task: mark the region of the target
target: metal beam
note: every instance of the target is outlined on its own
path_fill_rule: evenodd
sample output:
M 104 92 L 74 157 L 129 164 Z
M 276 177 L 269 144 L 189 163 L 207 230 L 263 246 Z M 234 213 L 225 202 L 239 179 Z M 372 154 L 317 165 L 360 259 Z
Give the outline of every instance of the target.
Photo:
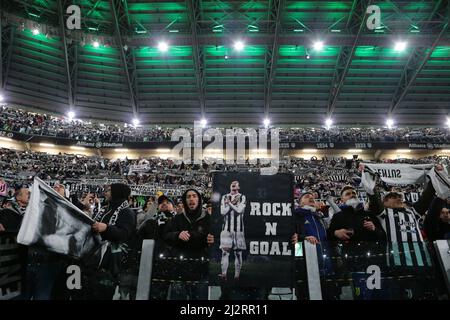
M 273 42 L 270 48 L 266 51 L 265 66 L 264 88 L 265 92 L 264 97 L 264 113 L 267 118 L 269 116 L 272 98 L 273 84 L 275 78 L 276 68 L 278 58 L 279 54 L 279 37 L 281 26 L 281 14 L 284 7 L 285 0 L 271 0 L 269 8 L 269 15 L 268 20 L 273 22 L 269 28 L 269 30 L 273 31 Z
M 69 58 L 68 47 L 65 29 L 65 25 L 63 5 L 63 0 L 58 0 L 57 3 L 58 6 L 59 20 L 61 37 L 63 45 L 63 52 L 65 63 L 65 69 L 67 81 L 68 98 L 68 102 L 70 110 L 73 110 L 75 106 L 74 104 L 74 100 L 73 81 L 71 75 L 71 63 L 69 62 Z
M 443 24 L 439 33 L 431 45 L 427 52 L 427 45 L 420 46 L 412 49 L 412 51 L 403 69 L 400 79 L 393 95 L 389 112 L 390 115 L 396 110 L 403 100 L 420 72 L 426 64 L 434 50 L 438 46 L 448 27 L 450 16 L 449 17 L 450 4 L 442 1 L 437 1 L 435 6 L 427 20 L 428 21 L 433 20 L 436 16 L 443 17 L 447 20 Z
M 404 98 L 412 86 L 417 77 L 428 61 L 432 54 L 434 50 L 438 45 L 440 40 L 446 31 L 448 27 L 448 22 L 444 24 L 444 25 L 441 31 L 429 49 L 423 48 L 419 50 L 415 49 L 410 56 L 405 66 L 399 83 L 394 94 L 389 111 L 389 114 L 392 114 L 398 107 L 402 102 Z
M 0 38 L 1 36 L 0 42 L 2 41 L 8 45 L 4 48 L 2 44 L 1 56 L 0 57 L 2 62 L 0 67 L 2 75 L 0 78 L 0 83 L 1 89 L 5 89 L 7 83 L 11 62 L 12 53 L 13 49 L 13 45 L 15 32 L 15 27 L 9 25 L 9 28 L 2 28 L 2 32 L 0 34 Z
M 357 29 L 353 42 L 351 46 L 343 46 L 340 51 L 335 68 L 333 80 L 331 85 L 328 103 L 328 117 L 331 116 L 335 109 L 341 89 L 343 85 L 350 66 L 352 59 L 360 38 L 365 23 L 366 9 L 371 4 L 371 0 L 364 1 L 354 0 L 350 14 L 345 28 L 352 34 Z
M 136 83 L 134 83 L 133 79 L 136 79 L 134 74 L 136 69 L 135 65 L 133 65 L 134 60 L 132 56 L 133 56 L 133 50 L 129 47 L 125 50 L 121 32 L 119 20 L 118 15 L 118 11 L 123 12 L 124 11 L 120 0 L 110 0 L 111 9 L 114 21 L 116 35 L 115 35 L 119 50 L 126 78 L 129 91 L 131 105 L 134 117 L 137 117 L 138 113 L 138 103 L 136 95 Z M 128 29 L 125 25 L 125 29 L 128 30 Z
M 199 97 L 200 109 L 202 117 L 205 117 L 206 109 L 206 92 L 205 73 L 204 52 L 202 46 L 199 45 L 198 36 L 198 32 L 199 24 L 198 22 L 201 18 L 201 14 L 200 1 L 196 0 L 186 0 L 186 4 L 189 10 L 190 23 L 191 29 L 191 40 L 193 51 L 193 55 L 195 70 L 197 86 L 198 93 Z
M 392 36 L 388 34 L 364 34 L 360 36 L 358 45 L 363 46 L 368 46 L 391 47 L 390 40 Z M 281 33 L 279 36 L 279 45 L 298 45 L 309 46 L 311 42 L 311 33 L 302 34 L 301 33 Z M 326 46 L 349 46 L 353 45 L 356 35 L 342 32 L 339 34 L 327 34 Z M 216 45 L 228 42 L 230 34 L 198 34 L 199 45 Z M 253 34 L 246 34 L 245 38 L 247 43 L 254 45 L 259 45 L 270 46 L 273 42 L 273 34 L 267 33 L 257 33 Z M 408 46 L 415 47 L 432 45 L 433 40 L 432 35 L 437 33 L 429 32 L 425 29 L 421 34 L 417 34 L 409 41 Z M 167 40 L 178 45 L 184 46 L 188 46 L 192 44 L 191 33 L 190 35 L 180 33 L 176 34 L 171 34 L 167 35 Z M 136 36 L 128 38 L 128 45 L 135 47 L 145 47 L 153 44 L 151 39 L 147 35 L 143 36 Z M 450 46 L 450 35 L 442 37 L 440 45 L 445 46 Z M 408 38 L 412 36 L 409 32 L 402 34 L 395 34 L 400 38 Z M 156 46 L 156 39 L 153 39 L 154 43 Z

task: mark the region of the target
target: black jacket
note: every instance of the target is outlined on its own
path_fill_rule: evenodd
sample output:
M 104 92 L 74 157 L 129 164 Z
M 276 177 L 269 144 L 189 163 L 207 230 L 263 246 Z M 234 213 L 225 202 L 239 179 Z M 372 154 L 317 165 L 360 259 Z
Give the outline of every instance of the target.
M 184 213 L 176 215 L 165 228 L 163 238 L 166 243 L 172 247 L 172 252 L 176 255 L 180 254 L 186 257 L 196 258 L 206 256 L 207 254 L 207 238 L 210 228 L 210 216 L 206 212 L 202 211 L 202 198 L 199 192 L 194 189 L 189 189 L 183 194 L 182 199 L 184 207 Z M 191 211 L 187 204 L 186 198 L 189 191 L 193 191 L 197 193 L 199 201 L 196 209 Z M 183 231 L 188 231 L 190 235 L 190 239 L 187 241 L 182 241 L 178 236 Z
M 100 222 L 102 222 L 108 225 L 106 229 L 103 233 L 100 233 L 102 240 L 106 240 L 114 242 L 125 242 L 129 240 L 135 231 L 136 227 L 136 216 L 131 208 L 125 208 L 120 211 L 117 219 L 115 225 L 109 225 L 111 219 L 113 214 L 118 207 L 123 201 L 122 200 L 110 203 L 109 207 L 104 215 L 97 220 Z
M 441 240 L 445 239 L 450 236 L 450 224 L 444 222 L 440 220 L 440 213 L 443 207 L 447 207 L 446 201 L 436 197 L 433 201 L 429 211 L 425 218 L 425 229 L 427 237 L 429 241 Z
M 0 210 L 0 224 L 2 224 L 5 229 L 5 232 L 9 232 L 18 233 L 19 230 L 22 222 L 23 216 L 16 208 L 6 208 L 2 210 Z
M 178 214 L 171 220 L 164 230 L 164 234 L 163 237 L 165 242 L 172 247 L 173 254 L 177 255 L 180 254 L 192 258 L 206 256 L 207 254 L 207 236 L 209 232 L 210 216 L 205 211 L 200 216 L 194 220 L 189 219 L 186 213 Z M 190 235 L 189 241 L 183 241 L 178 238 L 179 234 L 183 231 L 188 231 Z
M 376 215 L 370 211 L 365 211 L 362 207 L 358 209 L 349 206 L 341 207 L 341 211 L 333 215 L 328 232 L 328 240 L 339 240 L 334 234 L 335 230 L 352 228 L 355 231 L 350 241 L 384 241 L 386 237 L 385 233 Z M 365 217 L 375 225 L 375 230 L 371 231 L 363 227 Z

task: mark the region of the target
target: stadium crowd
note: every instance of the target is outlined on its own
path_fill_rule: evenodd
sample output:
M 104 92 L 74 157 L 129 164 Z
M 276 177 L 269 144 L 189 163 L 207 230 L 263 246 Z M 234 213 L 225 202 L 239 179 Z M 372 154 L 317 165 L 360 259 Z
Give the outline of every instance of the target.
M 138 248 L 143 239 L 156 239 L 165 245 L 156 249 L 162 255 L 175 255 L 199 259 L 207 256 L 207 247 L 217 240 L 208 231 L 213 198 L 211 192 L 211 176 L 214 171 L 225 171 L 246 172 L 258 169 L 261 165 L 177 164 L 172 160 L 153 158 L 110 160 L 105 158 L 63 154 L 51 155 L 45 153 L 0 149 L 0 194 L 3 199 L 0 214 L 0 232 L 18 232 L 25 209 L 29 201 L 30 186 L 35 176 L 43 179 L 64 197 L 91 216 L 94 221 L 92 231 L 114 245 L 106 254 L 106 258 L 84 263 L 83 267 L 88 271 L 84 282 L 89 290 L 82 290 L 68 297 L 66 292 L 60 288 L 62 267 L 74 262 L 59 254 L 48 252 L 39 248 L 29 247 L 24 259 L 26 265 L 26 287 L 22 299 L 49 299 L 56 296 L 74 299 L 113 299 L 117 285 L 122 295 L 132 297 L 136 279 L 122 276 L 136 272 L 136 263 L 118 263 L 115 254 L 124 243 L 131 248 Z M 437 197 L 433 184 L 407 186 L 398 189 L 378 181 L 373 191 L 361 187 L 361 171 L 360 160 L 340 158 L 306 159 L 287 158 L 281 161 L 279 172 L 290 172 L 295 176 L 296 207 L 294 214 L 296 231 L 292 238 L 292 242 L 307 241 L 316 245 L 320 258 L 328 253 L 327 241 L 336 241 L 344 243 L 363 241 L 386 241 L 394 244 L 403 233 L 402 224 L 394 225 L 396 213 L 403 213 L 408 224 L 408 234 L 403 240 L 411 243 L 448 238 L 450 234 L 450 200 Z M 205 297 L 205 286 L 198 284 L 171 286 L 171 299 L 189 297 L 193 299 Z M 416 160 L 383 160 L 382 163 L 437 164 L 436 169 L 441 171 L 449 164 L 448 159 L 428 157 Z M 167 298 L 168 286 L 161 283 L 153 298 Z M 417 201 L 405 201 L 404 193 L 413 192 L 421 195 Z M 152 186 L 143 193 L 132 194 L 133 186 Z M 328 273 L 328 262 L 322 261 L 321 272 Z M 391 295 L 398 298 L 402 293 L 397 292 Z M 95 178 L 101 182 L 89 185 Z
M 172 132 L 176 128 L 163 128 L 159 126 L 136 126 L 129 124 L 106 124 L 93 121 L 83 121 L 56 117 L 44 114 L 33 113 L 4 106 L 0 118 L 0 131 L 15 132 L 30 135 L 46 136 L 64 138 L 79 141 L 97 141 L 113 143 L 124 142 L 153 142 L 170 141 Z M 419 143 L 447 143 L 450 139 L 450 130 L 445 128 L 363 128 L 333 127 L 329 128 L 321 127 L 309 128 L 280 128 L 280 142 L 287 142 L 396 142 Z M 192 135 L 193 128 L 187 128 Z M 227 128 L 218 128 L 222 130 Z

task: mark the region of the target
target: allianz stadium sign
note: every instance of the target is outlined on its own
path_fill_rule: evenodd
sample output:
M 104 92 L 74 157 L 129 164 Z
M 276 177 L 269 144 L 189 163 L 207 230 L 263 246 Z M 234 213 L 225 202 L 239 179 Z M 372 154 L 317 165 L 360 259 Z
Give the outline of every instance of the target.
M 367 142 L 363 141 L 357 142 L 295 142 L 293 141 L 289 142 L 281 140 L 279 143 L 279 149 L 289 149 L 293 150 L 309 148 L 326 150 L 353 149 L 361 149 L 366 150 L 375 149 L 381 149 L 385 150 L 394 149 L 436 150 L 441 149 L 450 149 L 450 143 L 416 143 L 376 142 Z M 26 141 L 31 143 L 50 142 L 57 145 L 76 146 L 91 148 L 119 148 L 142 149 L 165 148 L 173 148 L 178 143 L 175 141 L 149 142 L 113 142 L 91 141 L 79 141 L 70 139 L 48 136 L 31 135 L 15 132 L 0 130 L 0 137 L 4 137 L 21 141 Z M 248 141 L 246 141 L 246 149 L 248 146 Z M 209 145 L 205 141 L 204 146 Z M 268 147 L 270 147 L 270 143 L 268 140 Z
M 90 147 L 93 148 L 119 148 L 124 146 L 124 144 L 122 143 L 113 143 L 97 141 L 98 142 L 79 141 L 77 141 L 76 146 Z
M 431 150 L 438 149 L 450 149 L 450 144 L 438 143 L 410 143 L 408 146 L 408 148 L 413 149 L 427 149 Z

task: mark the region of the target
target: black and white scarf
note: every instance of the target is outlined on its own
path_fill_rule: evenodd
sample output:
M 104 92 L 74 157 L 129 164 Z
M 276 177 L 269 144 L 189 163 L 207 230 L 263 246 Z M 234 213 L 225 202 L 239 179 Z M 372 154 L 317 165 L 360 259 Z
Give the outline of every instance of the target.
M 100 255 L 100 260 L 98 266 L 100 266 L 103 260 L 105 254 L 108 248 L 111 247 L 111 253 L 126 252 L 127 248 L 126 244 L 117 244 L 110 241 L 103 241 L 101 248 Z M 120 211 L 124 209 L 129 207 L 129 203 L 126 199 L 121 205 L 119 205 L 113 213 L 107 224 L 113 226 L 116 224 Z M 103 219 L 109 211 L 108 208 L 110 207 L 106 207 L 98 212 L 93 219 L 98 222 L 103 222 Z

